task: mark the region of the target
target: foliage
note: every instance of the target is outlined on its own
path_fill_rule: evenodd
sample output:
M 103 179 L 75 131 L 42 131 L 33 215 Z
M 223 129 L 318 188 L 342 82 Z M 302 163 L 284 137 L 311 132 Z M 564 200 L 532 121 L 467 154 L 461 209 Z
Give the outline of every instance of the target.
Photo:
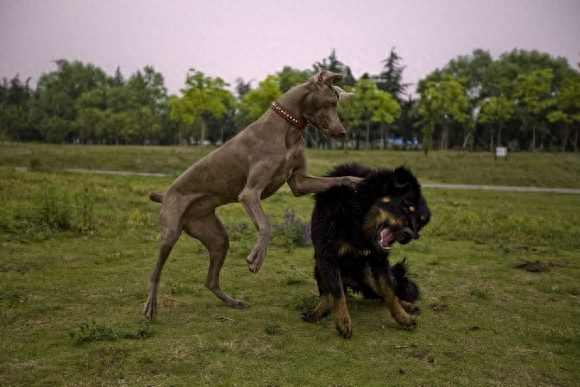
M 513 149 L 536 149 L 539 142 L 544 147 L 566 149 L 568 143 L 573 150 L 576 142 L 568 135 L 573 129 L 562 128 L 557 124 L 549 125 L 549 122 L 560 124 L 561 120 L 550 121 L 548 118 L 554 108 L 554 97 L 563 85 L 568 84 L 567 80 L 576 76 L 578 72 L 570 68 L 566 60 L 562 58 L 554 58 L 547 54 L 536 51 L 515 50 L 501 55 L 495 60 L 488 52 L 478 49 L 471 54 L 453 59 L 441 69 L 435 70 L 419 83 L 419 93 L 423 90 L 427 82 L 437 82 L 449 76 L 461 83 L 469 100 L 469 108 L 471 115 L 476 120 L 469 120 L 463 125 L 450 128 L 456 131 L 455 140 L 452 131 L 451 142 L 460 145 L 460 130 L 471 133 L 476 146 L 481 148 L 488 147 L 494 142 L 493 135 L 501 136 L 501 142 Z M 485 106 L 488 110 L 497 108 L 511 110 L 510 106 L 514 106 L 514 112 L 502 115 L 506 118 L 491 120 L 485 117 L 481 120 L 477 118 L 479 109 Z M 428 131 L 427 122 L 423 121 L 421 127 Z M 557 144 L 554 140 L 559 138 L 562 144 Z
M 279 82 L 279 87 L 281 92 L 284 93 L 294 86 L 301 84 L 305 82 L 313 75 L 310 71 L 294 69 L 289 66 L 284 66 L 282 70 L 277 75 Z
M 278 77 L 274 75 L 269 75 L 263 81 L 259 83 L 258 88 L 250 91 L 243 96 L 239 104 L 239 110 L 238 115 L 236 118 L 239 126 L 243 128 L 251 123 L 261 116 L 269 107 L 272 101 L 275 101 L 282 94 L 280 90 L 280 81 Z
M 537 122 L 540 117 L 552 103 L 550 97 L 552 90 L 553 71 L 550 69 L 543 69 L 541 70 L 535 70 L 528 73 L 519 75 L 515 80 L 514 91 L 514 97 L 517 99 L 518 105 L 522 110 L 524 116 L 523 121 L 526 129 L 532 131 L 532 138 L 530 144 L 530 150 L 536 150 L 536 132 L 538 128 Z
M 498 146 L 502 146 L 501 132 L 503 128 L 513 115 L 516 107 L 512 101 L 503 96 L 496 97 L 494 96 L 483 101 L 480 106 L 481 109 L 478 116 L 478 122 L 480 123 L 489 125 L 491 134 L 490 150 L 493 150 L 494 146 L 493 130 L 497 127 L 497 138 L 495 144 Z
M 353 128 L 357 140 L 357 144 L 356 148 L 359 149 L 358 140 L 361 129 L 366 129 L 366 147 L 370 150 L 370 130 L 371 124 L 378 124 L 382 130 L 381 140 L 384 141 L 386 137 L 384 131 L 385 125 L 391 124 L 394 120 L 400 116 L 401 111 L 400 107 L 395 98 L 390 94 L 379 89 L 376 83 L 372 79 L 364 78 L 357 82 L 352 90 L 355 95 L 342 105 L 340 110 L 343 118 L 349 127 Z
M 342 74 L 344 78 L 342 84 L 346 86 L 352 86 L 356 81 L 349 66 L 340 61 L 337 57 L 335 49 L 332 50 L 329 56 L 321 61 L 315 62 L 313 65 L 313 73 L 316 73 L 322 70 L 326 70 L 341 74 Z
M 220 78 L 212 78 L 207 76 L 203 73 L 194 69 L 190 69 L 186 79 L 186 88 L 181 90 L 182 97 L 172 97 L 169 102 L 170 112 L 171 119 L 178 123 L 179 127 L 185 130 L 180 132 L 180 144 L 183 140 L 183 136 L 195 134 L 200 143 L 205 145 L 206 141 L 207 121 L 210 117 L 223 117 L 235 105 L 235 98 L 226 88 L 228 85 Z M 192 131 L 194 124 L 199 124 L 199 133 L 193 133 Z
M 493 58 L 487 50 L 475 49 L 471 54 L 455 57 L 440 69 L 436 69 L 418 82 L 419 101 L 412 92 L 407 94 L 409 85 L 403 82 L 405 66 L 399 54 L 392 48 L 377 74 L 365 73 L 357 80 L 348 65 L 337 57 L 336 51 L 304 70 L 285 66 L 277 73 L 268 75 L 253 89 L 252 82 L 238 78 L 236 86 L 237 101 L 222 78 L 207 77 L 201 71 L 189 70 L 181 96 L 168 96 L 162 74 L 147 66 L 126 78 L 118 67 L 112 76 L 94 65 L 62 59 L 55 61 L 56 70 L 42 75 L 35 89 L 17 76 L 10 80 L 4 78 L 0 85 L 0 140 L 95 144 L 171 144 L 188 142 L 221 144 L 259 117 L 277 96 L 295 85 L 306 81 L 316 71 L 329 70 L 344 74 L 343 88 L 355 87 L 359 81 L 371 79 L 380 90 L 388 92 L 398 102 L 401 112 L 391 123 L 364 118 L 353 130 L 355 138 L 343 143 L 343 147 L 358 147 L 365 130 L 368 144 L 381 144 L 386 147 L 385 138 L 390 137 L 403 147 L 423 147 L 425 151 L 434 148 L 488 149 L 499 142 L 514 150 L 531 149 L 578 150 L 580 125 L 575 117 L 577 109 L 574 105 L 578 71 L 570 67 L 566 60 L 533 50 L 516 49 Z M 448 118 L 433 121 L 425 117 L 425 107 L 431 102 L 422 100 L 428 85 L 446 83 L 450 80 L 458 82 L 463 90 L 466 119 Z M 492 121 L 487 111 L 514 105 L 514 111 Z M 393 113 L 367 105 L 361 111 L 377 115 Z M 324 147 L 330 142 L 317 138 L 307 144 Z M 544 91 L 531 90 L 541 84 Z M 540 76 L 551 71 L 552 77 Z
M 458 81 L 448 76 L 439 81 L 427 81 L 423 86 L 418 111 L 421 117 L 420 125 L 422 125 L 423 142 L 423 149 L 426 155 L 431 148 L 432 139 L 436 128 L 441 127 L 440 147 L 446 150 L 449 146 L 450 126 L 455 123 L 462 125 L 469 121 L 468 108 L 469 104 L 463 87 Z
M 560 133 L 561 143 L 564 150 L 570 143 L 574 151 L 578 152 L 578 135 L 580 131 L 580 74 L 576 73 L 571 73 L 563 82 L 562 86 L 557 94 L 555 98 L 555 110 L 548 114 L 548 119 L 550 122 L 563 124 Z M 571 135 L 573 130 L 574 136 Z
M 74 345 L 86 344 L 91 342 L 104 341 L 115 341 L 121 338 L 128 339 L 145 339 L 150 338 L 153 334 L 153 328 L 148 322 L 142 321 L 137 329 L 133 330 L 124 328 L 119 335 L 115 329 L 104 324 L 92 320 L 91 323 L 84 323 L 69 332 L 69 335 Z
M 272 228 L 274 240 L 276 244 L 276 239 L 280 239 L 282 245 L 291 251 L 296 247 L 302 247 L 308 245 L 311 241 L 309 231 L 309 224 L 297 218 L 294 209 L 293 209 L 286 212 L 282 223 L 278 224 L 274 224 Z
M 397 100 L 398 103 L 401 104 L 408 88 L 411 85 L 403 82 L 403 73 L 406 67 L 401 64 L 402 60 L 401 56 L 396 51 L 394 47 L 391 50 L 387 59 L 383 60 L 383 70 L 377 75 L 372 78 L 376 83 L 379 89 L 388 93 Z

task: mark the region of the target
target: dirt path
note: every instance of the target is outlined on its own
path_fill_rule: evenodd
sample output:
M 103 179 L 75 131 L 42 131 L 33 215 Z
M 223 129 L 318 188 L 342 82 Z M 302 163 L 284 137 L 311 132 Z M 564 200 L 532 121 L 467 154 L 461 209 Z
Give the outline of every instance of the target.
M 516 192 L 543 193 L 568 194 L 576 195 L 580 195 L 580 189 L 568 188 L 531 187 L 515 186 L 478 185 L 438 183 L 422 183 L 421 186 L 425 188 L 434 189 L 465 190 L 474 190 L 497 191 Z M 63 169 L 64 172 L 78 173 L 104 174 L 109 175 L 137 176 L 154 177 L 166 177 L 170 176 L 169 174 L 125 171 L 104 170 L 73 168 Z
M 497 191 L 518 192 L 541 193 L 571 194 L 578 195 L 580 194 L 580 189 L 568 188 L 531 187 L 515 186 L 476 185 L 458 184 L 434 183 L 422 183 L 421 186 L 427 188 L 461 190 L 478 190 Z

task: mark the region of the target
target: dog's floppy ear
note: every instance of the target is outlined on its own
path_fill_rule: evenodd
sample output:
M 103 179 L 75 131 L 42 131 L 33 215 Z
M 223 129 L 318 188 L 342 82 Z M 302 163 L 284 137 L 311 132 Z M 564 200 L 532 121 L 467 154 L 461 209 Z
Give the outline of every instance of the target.
M 332 86 L 332 82 L 340 82 L 344 77 L 340 74 L 325 70 L 322 70 L 313 76 L 311 81 L 320 87 L 325 87 Z
M 343 89 L 337 86 L 333 86 L 335 85 L 332 86 L 336 93 L 337 93 L 339 100 L 344 101 L 342 100 L 347 100 L 353 97 L 355 94 L 351 92 L 347 92 Z
M 415 177 L 407 168 L 403 167 L 397 167 L 393 172 L 394 183 L 396 188 L 401 189 L 414 188 L 418 188 L 418 183 Z

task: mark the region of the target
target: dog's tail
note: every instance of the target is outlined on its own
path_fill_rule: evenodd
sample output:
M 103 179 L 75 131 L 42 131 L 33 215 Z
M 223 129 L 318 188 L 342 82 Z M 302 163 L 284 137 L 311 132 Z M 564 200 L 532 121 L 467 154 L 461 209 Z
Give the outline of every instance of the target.
M 162 203 L 165 195 L 157 192 L 151 192 L 149 195 L 149 199 L 154 202 Z
M 405 258 L 392 267 L 392 272 L 396 282 L 396 288 L 395 292 L 398 298 L 405 301 L 410 302 L 414 302 L 418 299 L 420 294 L 418 285 L 407 276 L 407 262 Z

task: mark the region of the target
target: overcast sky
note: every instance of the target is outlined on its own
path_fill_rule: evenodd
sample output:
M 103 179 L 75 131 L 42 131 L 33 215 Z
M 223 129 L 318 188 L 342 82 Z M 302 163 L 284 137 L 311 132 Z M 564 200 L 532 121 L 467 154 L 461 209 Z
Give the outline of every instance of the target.
M 403 57 L 405 82 L 413 83 L 457 56 L 469 54 L 476 48 L 486 49 L 495 57 L 516 48 L 546 52 L 554 56 L 564 56 L 575 69 L 580 59 L 580 0 L 263 0 L 0 0 L 0 77 L 12 78 L 18 73 L 22 80 L 31 77 L 34 83 L 42 73 L 54 70 L 56 59 L 78 60 L 97 65 L 111 75 L 119 66 L 125 77 L 149 64 L 164 75 L 169 92 L 175 93 L 183 86 L 186 73 L 192 67 L 214 77 L 218 76 L 233 85 L 238 76 L 257 85 L 265 76 L 280 71 L 285 64 L 302 70 L 310 69 L 313 63 L 327 57 L 334 48 L 339 59 L 351 67 L 355 77 L 379 72 L 392 46 Z

